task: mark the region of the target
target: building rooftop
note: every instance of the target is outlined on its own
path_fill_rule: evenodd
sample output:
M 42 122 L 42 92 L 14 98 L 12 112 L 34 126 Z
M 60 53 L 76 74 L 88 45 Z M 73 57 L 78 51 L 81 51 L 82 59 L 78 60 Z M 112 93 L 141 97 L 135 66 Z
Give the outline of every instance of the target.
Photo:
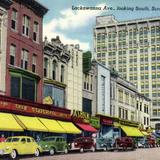
M 95 28 L 107 26 L 112 26 L 119 25 L 117 26 L 126 25 L 130 25 L 140 23 L 138 24 L 144 23 L 150 21 L 148 22 L 153 22 L 160 21 L 160 17 L 152 17 L 136 19 L 131 20 L 119 21 L 116 19 L 115 18 L 112 14 L 112 17 L 111 15 L 108 15 L 104 16 L 97 16 L 96 19 L 96 23 L 98 19 L 101 20 L 102 20 L 102 23 L 100 23 L 98 24 L 97 22 Z M 111 19 L 110 23 L 106 24 L 105 20 L 103 24 L 103 19 L 104 19 L 104 20 L 108 18 L 112 18 Z
M 11 0 L 16 2 L 19 3 L 21 2 L 22 3 L 26 6 L 32 10 L 38 15 L 42 17 L 48 12 L 48 8 L 47 8 L 38 1 L 36 0 L 19 0 L 21 1 L 17 0 Z

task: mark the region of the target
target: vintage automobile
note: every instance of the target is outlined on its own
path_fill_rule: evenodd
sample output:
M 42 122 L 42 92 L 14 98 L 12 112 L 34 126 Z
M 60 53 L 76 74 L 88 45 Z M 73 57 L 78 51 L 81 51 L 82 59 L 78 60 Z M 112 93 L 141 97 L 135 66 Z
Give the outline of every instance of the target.
M 68 146 L 69 150 L 71 151 L 76 150 L 80 150 L 78 151 L 83 152 L 89 150 L 93 152 L 96 150 L 95 142 L 94 142 L 93 138 L 89 137 L 81 137 L 74 139 L 73 142 L 69 143 Z
M 96 145 L 96 150 L 102 150 L 106 151 L 107 149 L 107 151 L 112 150 L 114 150 L 114 146 L 113 148 L 114 143 L 113 139 L 109 138 L 99 137 L 101 138 L 97 138 L 95 139 Z
M 42 152 L 48 152 L 51 154 L 49 155 L 54 155 L 55 153 L 62 152 L 66 154 L 68 153 L 68 146 L 66 141 L 64 137 L 60 136 L 52 136 L 50 137 L 46 137 L 39 141 L 39 145 L 41 146 L 42 150 Z
M 131 137 L 120 137 L 115 140 L 115 144 L 114 145 L 115 149 L 120 150 L 120 149 L 127 150 L 129 149 L 134 150 L 136 147 L 134 141 Z
M 18 155 L 23 155 L 34 154 L 37 158 L 42 150 L 41 149 L 41 148 L 35 141 L 32 137 L 24 136 L 15 136 L 13 137 L 8 137 L 5 142 L 0 143 L 0 153 L 1 157 L 3 155 L 11 155 L 9 156 L 13 159 L 16 159 Z

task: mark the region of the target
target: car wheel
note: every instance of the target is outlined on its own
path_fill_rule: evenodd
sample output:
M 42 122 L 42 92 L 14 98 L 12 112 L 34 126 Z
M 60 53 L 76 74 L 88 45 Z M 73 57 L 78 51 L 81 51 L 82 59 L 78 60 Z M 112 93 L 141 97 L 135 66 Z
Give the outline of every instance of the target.
M 11 154 L 10 152 L 10 156 L 12 159 L 16 159 L 17 158 L 17 154 L 16 150 L 12 150 Z
M 51 148 L 49 152 L 51 154 L 49 155 L 54 155 L 55 153 L 55 149 L 53 148 Z
M 66 148 L 65 147 L 64 153 L 67 154 L 68 153 L 68 149 Z
M 84 151 L 84 149 L 82 148 L 80 148 L 80 152 L 83 153 Z
M 93 152 L 95 152 L 95 147 L 93 145 L 91 148 L 92 153 Z
M 34 154 L 37 158 L 40 154 L 40 152 L 38 148 L 34 151 L 36 152 Z

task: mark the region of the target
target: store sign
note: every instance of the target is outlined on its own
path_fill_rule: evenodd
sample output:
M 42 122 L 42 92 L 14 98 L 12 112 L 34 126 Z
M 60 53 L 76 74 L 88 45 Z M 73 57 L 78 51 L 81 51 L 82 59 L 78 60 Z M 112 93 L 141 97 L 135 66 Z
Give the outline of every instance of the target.
M 52 111 L 44 109 L 37 108 L 30 106 L 18 104 L 12 103 L 10 102 L 0 101 L 0 109 L 12 111 L 17 111 L 21 113 L 27 113 L 32 114 L 38 116 L 50 116 L 54 118 L 58 118 L 69 119 L 71 118 L 70 114 L 63 113 L 55 111 Z
M 53 104 L 53 100 L 51 96 L 48 96 L 43 99 L 43 104 L 53 105 L 51 104 Z
M 113 125 L 113 120 L 105 117 L 106 118 L 101 117 L 101 123 L 105 125 Z
M 122 120 L 120 120 L 120 124 L 125 125 L 138 127 L 139 124 L 135 122 L 128 121 Z
M 73 110 L 72 117 L 73 121 L 77 122 L 88 123 L 89 123 L 90 119 L 90 115 L 88 113 L 76 110 Z
M 97 117 L 91 117 L 90 120 L 90 124 L 95 128 L 99 129 L 100 127 L 100 119 Z

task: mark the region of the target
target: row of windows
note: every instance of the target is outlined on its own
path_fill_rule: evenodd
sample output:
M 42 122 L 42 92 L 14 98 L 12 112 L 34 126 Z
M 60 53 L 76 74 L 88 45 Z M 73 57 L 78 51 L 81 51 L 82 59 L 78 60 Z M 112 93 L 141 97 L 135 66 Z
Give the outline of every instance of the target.
M 128 110 L 124 109 L 120 107 L 119 108 L 119 118 L 125 119 L 128 120 Z
M 91 91 L 93 90 L 92 85 L 93 87 L 93 75 L 87 74 L 85 74 L 84 77 L 84 89 Z
M 138 102 L 137 100 L 137 110 L 143 111 L 143 112 L 148 114 L 149 112 L 149 106 L 145 104 L 142 104 L 142 102 Z
M 23 15 L 22 24 L 22 35 L 23 35 L 29 38 L 30 37 L 31 29 L 31 17 L 27 16 L 28 15 Z M 18 16 L 19 16 L 17 10 L 15 9 L 12 10 L 11 24 L 11 28 L 12 30 L 17 32 L 18 28 L 18 22 L 19 24 L 18 19 L 19 19 Z M 38 22 L 34 21 L 33 28 L 32 37 L 35 42 L 39 42 L 39 26 Z
M 29 51 L 25 49 L 22 49 L 21 54 L 21 68 L 28 70 L 26 69 L 28 69 L 29 55 Z M 16 45 L 12 44 L 11 43 L 10 50 L 10 64 L 12 65 L 16 65 L 16 61 L 17 51 Z M 34 54 L 33 53 L 32 60 L 32 72 L 36 72 L 36 66 L 37 56 Z
M 58 74 L 58 64 L 56 60 L 53 60 L 52 65 L 50 68 L 52 69 L 52 76 L 51 76 L 53 80 L 58 80 L 58 76 L 57 78 Z M 48 78 L 50 76 L 49 73 L 49 59 L 45 57 L 44 60 L 44 77 Z M 60 82 L 64 83 L 65 69 L 64 65 L 61 65 L 60 76 Z

